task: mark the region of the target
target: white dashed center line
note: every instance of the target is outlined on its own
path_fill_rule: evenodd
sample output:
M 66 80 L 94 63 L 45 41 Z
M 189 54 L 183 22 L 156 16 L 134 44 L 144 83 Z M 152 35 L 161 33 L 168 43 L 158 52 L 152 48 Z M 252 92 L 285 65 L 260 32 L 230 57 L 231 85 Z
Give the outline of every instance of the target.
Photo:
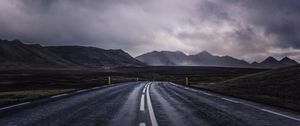
M 144 98 L 144 93 L 141 97 L 140 107 L 140 111 L 144 111 L 145 110 L 145 106 L 144 101 L 145 103 Z
M 146 126 L 146 124 L 144 123 L 139 123 L 139 126 Z
M 143 90 L 143 94 L 144 94 L 147 87 L 147 85 L 146 85 Z

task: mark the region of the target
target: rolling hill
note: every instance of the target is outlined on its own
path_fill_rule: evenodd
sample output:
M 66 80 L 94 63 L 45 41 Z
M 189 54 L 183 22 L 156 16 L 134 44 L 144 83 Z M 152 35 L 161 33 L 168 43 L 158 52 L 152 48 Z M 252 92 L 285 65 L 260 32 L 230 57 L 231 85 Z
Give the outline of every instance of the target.
M 300 110 L 300 65 L 299 65 L 267 71 L 259 73 L 247 75 L 229 80 L 213 85 L 208 85 L 202 84 L 196 86 L 219 92 L 226 94 L 244 98 L 265 103 L 269 104 L 288 108 L 293 109 Z
M 50 51 L 43 47 L 37 44 L 24 44 L 22 43 L 18 40 L 9 41 L 5 40 L 0 40 L 0 68 L 5 69 L 15 69 L 32 68 L 53 67 L 58 68 L 73 67 L 76 65 L 56 55 Z
M 49 46 L 51 47 L 46 47 L 48 50 L 61 57 L 64 59 L 69 61 L 77 65 L 85 67 L 92 68 L 106 66 L 141 66 L 145 65 L 141 62 L 132 57 L 127 53 L 122 50 L 106 50 L 98 48 L 93 47 L 73 46 Z
M 121 50 L 106 50 L 98 48 L 93 47 L 73 46 L 61 46 L 44 47 L 40 45 L 36 44 L 23 44 L 21 41 L 17 40 L 10 41 L 6 40 L 0 40 L 0 69 L 39 69 L 62 68 L 100 68 L 106 66 L 114 67 L 117 66 L 140 66 L 144 65 L 143 63 L 130 56 L 129 54 Z

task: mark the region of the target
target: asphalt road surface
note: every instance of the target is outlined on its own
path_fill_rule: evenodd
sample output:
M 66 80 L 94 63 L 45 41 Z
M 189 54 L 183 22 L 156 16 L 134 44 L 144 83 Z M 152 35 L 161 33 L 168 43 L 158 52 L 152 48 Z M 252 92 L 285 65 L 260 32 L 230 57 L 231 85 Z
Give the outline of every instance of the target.
M 11 106 L 0 108 L 0 126 L 300 126 L 300 115 L 299 113 L 268 106 L 240 99 L 233 98 L 210 92 L 198 90 L 166 82 L 133 82 L 131 83 L 117 84 L 104 87 L 97 87 L 90 89 L 76 91 L 69 93 L 62 94 L 50 97 L 46 99 L 22 103 Z

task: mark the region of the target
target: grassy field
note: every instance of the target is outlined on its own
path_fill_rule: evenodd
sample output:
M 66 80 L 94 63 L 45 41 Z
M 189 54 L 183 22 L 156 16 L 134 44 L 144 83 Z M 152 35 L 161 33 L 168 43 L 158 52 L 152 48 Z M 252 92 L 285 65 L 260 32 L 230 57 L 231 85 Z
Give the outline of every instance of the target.
M 108 70 L 18 70 L 0 71 L 0 105 L 5 105 L 14 103 L 61 93 L 73 89 L 78 89 L 87 88 L 104 85 L 108 84 L 108 76 L 111 76 L 112 83 L 116 83 L 136 81 L 138 77 L 140 81 L 149 81 L 153 80 L 160 81 L 170 81 L 183 85 L 187 76 L 191 85 L 191 86 L 225 94 L 268 104 L 287 108 L 300 111 L 300 66 L 294 66 L 292 67 L 272 70 L 258 69 L 232 68 L 210 67 L 121 67 Z
M 233 96 L 251 100 L 272 105 L 283 107 L 295 110 L 300 111 L 300 65 L 291 67 L 273 70 L 243 76 L 232 79 L 227 80 L 216 84 L 209 84 L 201 83 L 195 84 L 192 86 L 196 87 L 214 91 Z
M 108 76 L 111 76 L 112 83 L 116 83 L 136 81 L 138 77 L 139 81 L 149 81 L 153 80 L 164 81 L 171 81 L 175 82 L 179 84 L 183 84 L 185 77 L 189 77 L 191 83 L 195 84 L 200 82 L 202 83 L 219 82 L 248 74 L 260 72 L 266 70 L 256 69 L 228 68 L 207 67 L 122 67 L 109 70 L 4 70 L 0 71 L 0 105 L 5 105 L 28 100 L 47 96 L 62 93 L 60 92 L 68 91 L 71 89 L 76 89 L 89 88 L 108 84 Z
M 1 92 L 0 95 L 0 105 L 7 105 L 12 104 L 18 102 L 22 102 L 30 100 L 44 97 L 53 95 L 58 94 L 65 92 L 67 92 L 72 90 L 74 89 L 51 89 L 47 90 L 33 90 L 15 91 Z
M 41 98 L 69 91 L 75 89 L 91 88 L 92 87 L 106 85 L 108 84 L 108 76 L 111 76 L 112 80 L 112 83 L 118 83 L 125 82 L 136 81 L 136 77 L 131 77 L 118 73 L 119 74 L 114 73 L 106 72 L 74 70 L 27 70 L 17 71 L 12 70 L 8 71 L 0 71 L 0 106 L 3 106 L 35 99 Z

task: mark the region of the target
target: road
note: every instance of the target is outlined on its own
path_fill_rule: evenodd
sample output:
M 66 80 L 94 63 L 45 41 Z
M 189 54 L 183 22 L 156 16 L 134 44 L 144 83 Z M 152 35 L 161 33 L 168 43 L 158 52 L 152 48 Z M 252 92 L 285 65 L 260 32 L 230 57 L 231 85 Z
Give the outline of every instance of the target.
M 293 112 L 240 99 L 229 97 L 214 93 L 190 88 L 167 82 L 130 82 L 132 83 L 117 84 L 104 87 L 97 87 L 90 89 L 76 91 L 72 93 L 62 94 L 50 97 L 41 101 L 37 101 L 22 103 L 16 105 L 0 108 L 0 126 L 300 126 L 300 113 Z

